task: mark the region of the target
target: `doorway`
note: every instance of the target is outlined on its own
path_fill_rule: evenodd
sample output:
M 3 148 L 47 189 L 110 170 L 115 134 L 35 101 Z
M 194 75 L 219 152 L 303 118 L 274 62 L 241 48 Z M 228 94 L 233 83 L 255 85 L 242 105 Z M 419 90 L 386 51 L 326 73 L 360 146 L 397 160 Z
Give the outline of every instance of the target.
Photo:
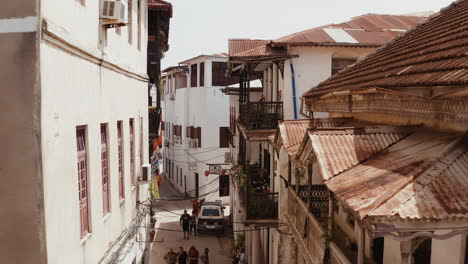
M 185 196 L 187 196 L 187 179 L 185 174 L 184 177 L 184 184 L 185 192 Z
M 419 246 L 415 249 L 413 253 L 414 263 L 421 264 L 430 264 L 431 262 L 431 254 L 432 240 L 431 238 L 427 238 L 423 240 L 425 241 L 419 242 Z

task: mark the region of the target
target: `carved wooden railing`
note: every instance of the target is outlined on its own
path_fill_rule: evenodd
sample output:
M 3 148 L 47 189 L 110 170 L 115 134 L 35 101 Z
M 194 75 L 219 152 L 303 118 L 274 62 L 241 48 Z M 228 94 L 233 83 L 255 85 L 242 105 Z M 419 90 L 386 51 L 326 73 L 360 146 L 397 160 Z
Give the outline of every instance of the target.
M 326 232 L 315 216 L 311 213 L 308 207 L 301 197 L 290 187 L 287 191 L 287 211 L 286 218 L 291 231 L 303 256 L 305 256 L 307 263 L 323 263 L 326 245 L 326 239 L 325 241 Z M 344 264 L 349 264 L 350 262 L 337 246 L 331 240 L 330 245 L 330 251 L 331 263 Z
M 240 122 L 244 124 L 249 129 L 273 129 L 277 127 L 278 121 L 283 119 L 283 102 L 249 102 L 251 103 L 240 104 L 239 112 L 239 116 Z

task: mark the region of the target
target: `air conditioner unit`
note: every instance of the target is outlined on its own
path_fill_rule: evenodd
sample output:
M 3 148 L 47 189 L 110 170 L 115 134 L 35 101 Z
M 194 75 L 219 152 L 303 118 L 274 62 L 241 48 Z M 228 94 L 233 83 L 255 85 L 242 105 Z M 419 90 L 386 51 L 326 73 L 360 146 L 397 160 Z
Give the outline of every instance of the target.
M 151 178 L 151 164 L 145 164 L 143 165 L 142 166 L 142 173 L 140 179 L 140 181 L 145 182 L 149 181 Z
M 227 163 L 231 163 L 232 161 L 232 157 L 231 152 L 225 152 L 224 157 L 224 162 Z
M 126 8 L 124 4 L 119 0 L 101 0 L 101 11 L 100 18 L 103 20 L 103 24 L 115 24 L 126 23 L 126 13 L 125 15 Z

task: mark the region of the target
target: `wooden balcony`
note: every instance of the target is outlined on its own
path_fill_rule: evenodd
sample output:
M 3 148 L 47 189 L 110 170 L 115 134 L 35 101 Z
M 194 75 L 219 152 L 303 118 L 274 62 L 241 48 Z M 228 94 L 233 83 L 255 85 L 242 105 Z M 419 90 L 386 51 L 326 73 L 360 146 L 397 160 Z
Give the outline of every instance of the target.
M 247 168 L 243 169 L 244 173 L 240 178 L 239 196 L 242 204 L 243 204 L 246 210 L 245 220 L 251 222 L 259 221 L 274 222 L 278 220 L 278 193 L 273 193 L 269 192 L 269 187 L 268 176 L 261 173 L 259 165 L 248 165 Z
M 307 263 L 323 263 L 326 246 L 326 230 L 317 218 L 311 211 L 309 207 L 295 191 L 292 187 L 285 189 L 286 199 L 285 197 L 284 205 L 287 209 L 286 216 L 287 223 L 303 256 L 305 256 Z M 330 263 L 344 264 L 348 264 L 352 263 L 333 240 L 329 242 L 330 258 Z
M 278 121 L 283 119 L 283 102 L 250 102 L 241 104 L 239 110 L 240 111 L 239 116 L 240 122 L 244 125 L 249 129 L 274 129 L 278 126 Z

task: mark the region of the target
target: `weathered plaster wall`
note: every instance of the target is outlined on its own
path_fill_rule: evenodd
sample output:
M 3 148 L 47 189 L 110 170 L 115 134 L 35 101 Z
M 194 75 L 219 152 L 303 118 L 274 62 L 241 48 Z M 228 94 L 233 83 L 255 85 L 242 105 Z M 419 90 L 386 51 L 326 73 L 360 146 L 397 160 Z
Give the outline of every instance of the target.
M 1 4 L 0 13 L 0 23 L 9 25 L 0 30 L 0 85 L 0 119 L 2 123 L 0 130 L 0 145 L 3 151 L 0 155 L 0 178 L 4 179 L 0 187 L 0 203 L 2 224 L 0 228 L 0 254 L 4 263 L 48 263 L 45 248 L 44 209 L 42 182 L 40 126 L 40 90 L 38 38 L 38 24 L 39 4 L 37 0 L 19 0 Z
M 390 237 L 385 237 L 384 240 L 384 259 L 383 263 L 386 264 L 396 264 L 401 263 L 401 255 L 400 242 Z
M 320 82 L 331 76 L 332 64 L 332 58 L 353 58 L 355 59 L 363 57 L 373 51 L 373 48 L 350 48 L 328 47 L 291 47 L 288 53 L 300 56 L 286 61 L 284 67 L 284 96 L 283 100 L 284 104 L 284 115 L 285 119 L 294 119 L 292 86 L 290 65 L 292 61 L 294 66 L 296 90 L 296 99 L 298 115 L 298 118 L 304 118 L 299 115 L 301 101 L 300 98 L 305 92 L 309 90 Z
M 431 264 L 448 264 L 446 263 L 460 264 L 464 263 L 465 255 L 466 236 L 458 235 L 448 239 L 442 240 L 432 239 L 431 258 Z M 446 231 L 436 231 L 435 234 L 447 234 L 448 230 Z

